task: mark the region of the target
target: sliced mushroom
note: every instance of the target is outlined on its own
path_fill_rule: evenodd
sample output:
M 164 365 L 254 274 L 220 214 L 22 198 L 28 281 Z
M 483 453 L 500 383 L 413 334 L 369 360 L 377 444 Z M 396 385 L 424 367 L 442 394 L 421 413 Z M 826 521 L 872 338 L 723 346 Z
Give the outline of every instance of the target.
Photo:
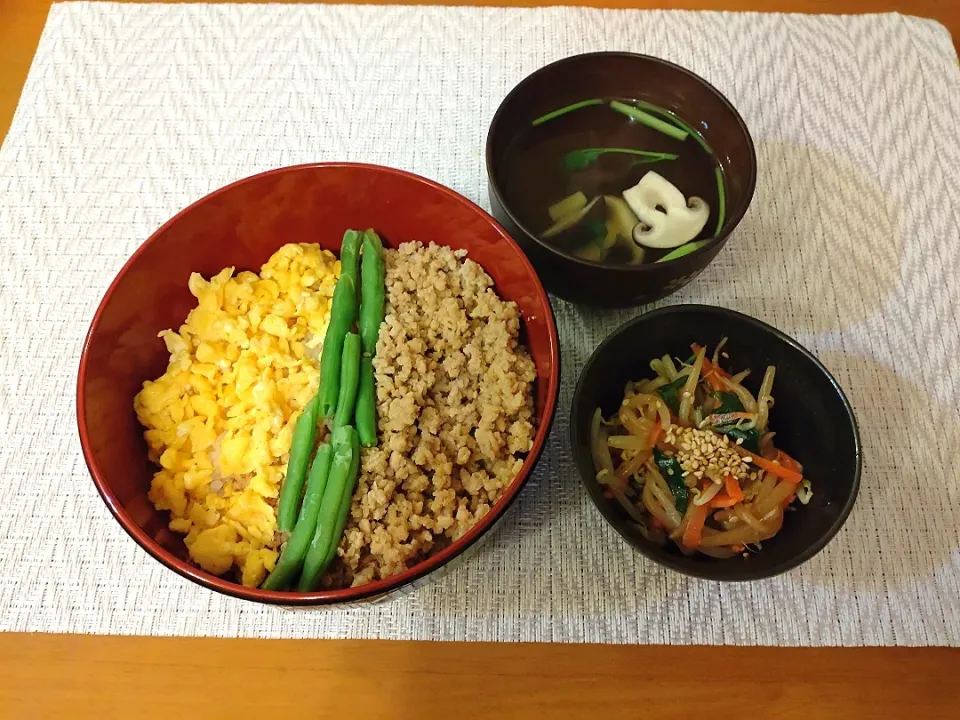
M 707 221 L 710 211 L 708 204 L 700 198 L 692 197 L 686 200 L 680 190 L 656 172 L 650 171 L 644 175 L 638 184 L 623 193 L 624 200 L 640 221 L 633 231 L 633 238 L 635 242 L 650 248 L 667 249 L 678 247 L 692 240 L 701 232 Z

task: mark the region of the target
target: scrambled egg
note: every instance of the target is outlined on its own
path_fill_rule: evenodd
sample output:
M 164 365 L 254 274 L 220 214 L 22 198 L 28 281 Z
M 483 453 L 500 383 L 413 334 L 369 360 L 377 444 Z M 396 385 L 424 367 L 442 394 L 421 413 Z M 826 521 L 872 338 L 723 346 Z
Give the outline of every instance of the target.
M 162 467 L 152 479 L 149 498 L 158 509 L 171 512 L 170 529 L 183 534 L 192 561 L 217 576 L 237 565 L 243 585 L 258 586 L 277 561 L 280 537 L 276 531 L 276 503 L 285 472 L 296 419 L 319 387 L 318 352 L 329 320 L 331 300 L 340 267 L 334 255 L 311 244 L 288 244 L 279 249 L 262 268 L 260 275 L 227 268 L 207 281 L 194 272 L 188 286 L 198 302 L 178 331 L 168 330 L 159 333 L 171 355 L 167 370 L 158 380 L 145 382 L 134 403 L 152 459 Z

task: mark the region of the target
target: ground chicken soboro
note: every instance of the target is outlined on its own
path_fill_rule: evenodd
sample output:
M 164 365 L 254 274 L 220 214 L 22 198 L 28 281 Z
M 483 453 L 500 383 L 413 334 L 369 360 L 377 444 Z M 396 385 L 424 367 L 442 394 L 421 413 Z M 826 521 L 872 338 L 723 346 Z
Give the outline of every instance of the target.
M 459 537 L 487 513 L 519 471 L 534 439 L 533 383 L 536 369 L 526 350 L 517 342 L 521 319 L 516 304 L 502 301 L 493 290 L 491 278 L 463 252 L 431 244 L 407 243 L 386 252 L 386 314 L 374 362 L 377 384 L 380 446 L 365 451 L 347 529 L 338 551 L 341 561 L 326 579 L 329 584 L 357 585 L 393 575 Z

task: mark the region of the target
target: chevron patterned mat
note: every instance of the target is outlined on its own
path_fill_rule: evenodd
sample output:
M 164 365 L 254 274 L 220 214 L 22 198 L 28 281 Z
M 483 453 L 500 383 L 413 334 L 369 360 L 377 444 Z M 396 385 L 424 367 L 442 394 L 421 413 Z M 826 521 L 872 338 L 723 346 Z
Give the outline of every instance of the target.
M 0 630 L 276 637 L 364 637 L 466 640 L 825 645 L 960 645 L 960 127 L 960 71 L 948 32 L 931 21 L 892 15 L 854 17 L 559 9 L 519 10 L 415 7 L 69 4 L 53 7 L 0 161 Z M 668 302 L 707 302 L 753 314 L 789 332 L 820 356 L 847 390 L 860 419 L 865 461 L 861 497 L 843 531 L 818 557 L 788 575 L 754 584 L 723 585 L 676 576 L 636 555 L 605 525 L 579 485 L 566 447 L 568 406 L 578 370 L 599 340 L 637 311 L 599 312 L 554 302 L 562 339 L 563 381 L 554 434 L 533 481 L 494 538 L 450 576 L 384 605 L 329 611 L 286 611 L 224 598 L 192 585 L 154 562 L 118 528 L 94 490 L 81 457 L 73 405 L 77 361 L 85 331 L 102 293 L 131 251 L 173 213 L 222 184 L 276 166 L 331 159 L 377 162 L 424 174 L 487 206 L 483 151 L 486 129 L 499 100 L 525 75 L 559 57 L 605 48 L 649 53 L 680 63 L 713 82 L 740 109 L 758 145 L 759 175 L 753 206 L 731 242 L 707 271 Z

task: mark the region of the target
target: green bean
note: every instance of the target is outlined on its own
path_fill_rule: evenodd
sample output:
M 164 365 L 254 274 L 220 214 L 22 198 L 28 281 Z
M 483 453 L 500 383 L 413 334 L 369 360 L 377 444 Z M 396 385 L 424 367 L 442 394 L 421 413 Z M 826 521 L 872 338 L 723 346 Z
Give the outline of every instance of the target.
M 356 415 L 355 422 L 361 444 L 365 447 L 374 447 L 377 443 L 376 395 L 374 370 L 371 357 L 362 357 L 360 361 L 360 369 L 359 386 L 356 403 Z
M 349 274 L 341 276 L 334 291 L 330 320 L 325 336 L 321 357 L 320 367 L 319 412 L 321 417 L 326 418 L 332 417 L 335 413 L 339 392 L 343 346 L 345 338 L 356 319 L 357 311 L 357 297 L 353 278 Z
M 341 367 L 340 390 L 333 424 L 334 428 L 350 425 L 353 419 L 355 404 L 357 398 L 359 378 L 359 366 L 361 354 L 361 341 L 359 335 L 351 332 L 346 335 L 343 346 Z
M 348 482 L 341 497 L 338 513 L 331 541 L 322 567 L 327 568 L 336 556 L 336 552 L 342 537 L 349 513 L 361 459 L 359 437 L 355 431 L 351 436 L 351 442 L 352 452 L 351 465 L 348 477 Z
M 355 230 L 347 230 L 344 235 L 342 240 L 340 258 L 340 276 L 349 275 L 353 280 L 355 288 L 358 286 L 358 267 L 361 243 L 362 233 Z
M 306 592 L 314 589 L 327 566 L 327 559 L 335 528 L 338 522 L 342 496 L 349 486 L 351 494 L 355 478 L 349 476 L 355 466 L 353 459 L 360 451 L 355 450 L 358 440 L 355 429 L 350 426 L 334 429 L 332 434 L 333 458 L 328 481 L 324 491 L 318 517 L 317 525 L 306 556 L 297 589 Z
M 358 324 L 365 354 L 372 357 L 375 353 L 380 327 L 384 319 L 385 297 L 385 268 L 382 241 L 372 229 L 365 231 L 363 239 L 363 251 L 361 261 L 361 301 Z
M 385 299 L 385 267 L 382 242 L 377 234 L 371 229 L 364 233 L 361 263 L 361 303 L 358 323 L 364 355 L 361 361 L 358 395 L 356 409 L 356 423 L 361 442 L 364 447 L 372 447 L 377 443 L 375 378 L 371 359 L 375 354 L 381 325 L 384 319 Z
M 283 532 L 291 532 L 294 528 L 300 504 L 307 467 L 313 449 L 319 410 L 319 396 L 315 396 L 305 407 L 296 423 L 288 460 L 286 475 L 281 490 L 278 506 L 278 528 Z
M 299 572 L 302 567 L 306 554 L 315 531 L 320 507 L 332 461 L 332 445 L 324 444 L 318 450 L 311 466 L 301 511 L 293 532 L 283 549 L 278 562 L 261 587 L 268 590 L 278 590 L 286 588 Z

